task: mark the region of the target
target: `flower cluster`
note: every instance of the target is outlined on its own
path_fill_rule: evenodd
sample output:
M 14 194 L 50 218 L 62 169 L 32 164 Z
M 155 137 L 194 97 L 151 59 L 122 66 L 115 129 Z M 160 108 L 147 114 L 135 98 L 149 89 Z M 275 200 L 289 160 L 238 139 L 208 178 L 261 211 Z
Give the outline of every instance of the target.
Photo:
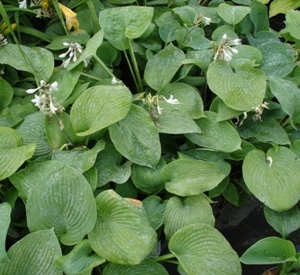
M 255 113 L 254 117 L 253 115 L 253 120 L 255 121 L 259 120 L 262 121 L 261 117 L 263 113 L 264 109 L 269 109 L 268 106 L 269 103 L 267 102 L 263 102 L 263 103 L 257 106 L 252 108 L 252 111 L 256 112 Z
M 51 84 L 48 84 L 43 80 L 40 81 L 40 86 L 34 89 L 28 89 L 26 92 L 29 94 L 33 94 L 39 91 L 39 95 L 35 94 L 35 98 L 31 100 L 35 105 L 37 107 L 43 112 L 48 115 L 51 116 L 57 112 L 60 112 L 64 110 L 63 106 L 59 105 L 52 96 L 52 92 L 54 91 L 58 91 L 58 84 L 56 81 Z
M 3 46 L 7 44 L 8 42 L 6 38 L 5 40 L 5 38 L 1 33 L 0 36 L 0 46 Z
M 200 14 L 198 15 L 197 15 L 193 23 L 194 23 L 195 26 L 199 26 L 201 23 L 205 26 L 209 25 L 211 22 L 211 18 L 207 17 L 203 16 L 205 15 Z
M 213 60 L 223 60 L 227 62 L 231 61 L 233 54 L 237 54 L 238 52 L 238 50 L 234 48 L 232 48 L 232 46 L 236 46 L 241 44 L 241 39 L 232 39 L 228 38 L 227 34 L 224 34 L 220 43 L 218 46 L 215 54 Z
M 60 58 L 64 58 L 68 56 L 68 58 L 67 59 L 63 61 L 62 65 L 65 69 L 71 61 L 76 62 L 77 60 L 77 55 L 82 53 L 83 52 L 83 48 L 80 44 L 76 43 L 70 43 L 64 42 L 63 45 L 67 47 L 69 47 L 68 48 L 67 52 L 64 53 L 59 55 Z M 87 67 L 88 65 L 88 60 L 86 59 L 84 59 L 84 66 Z

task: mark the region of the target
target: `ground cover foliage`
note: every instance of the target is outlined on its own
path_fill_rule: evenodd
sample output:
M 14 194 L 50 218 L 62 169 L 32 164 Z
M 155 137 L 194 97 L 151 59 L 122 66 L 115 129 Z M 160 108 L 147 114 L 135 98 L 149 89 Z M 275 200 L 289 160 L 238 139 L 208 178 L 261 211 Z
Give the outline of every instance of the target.
M 0 268 L 2 274 L 166 274 L 172 264 L 180 274 L 242 274 L 242 264 L 279 264 L 279 274 L 299 274 L 300 256 L 287 236 L 300 228 L 300 215 L 297 205 L 300 198 L 300 89 L 299 47 L 300 43 L 300 0 L 235 0 L 231 1 L 165 0 L 140 1 L 126 0 L 76 0 L 64 1 L 37 0 L 27 1 L 1 0 L 0 5 Z M 214 202 L 225 200 L 235 205 L 242 205 L 251 195 L 263 203 L 266 220 L 281 235 L 265 238 L 254 244 L 242 255 L 237 254 L 223 235 L 215 227 Z M 269 23 L 280 13 L 275 26 Z

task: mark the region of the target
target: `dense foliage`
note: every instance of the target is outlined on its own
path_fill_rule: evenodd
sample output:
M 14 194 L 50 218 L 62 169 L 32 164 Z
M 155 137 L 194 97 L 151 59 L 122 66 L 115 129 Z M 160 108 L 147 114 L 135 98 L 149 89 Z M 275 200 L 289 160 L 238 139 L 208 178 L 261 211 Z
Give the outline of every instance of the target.
M 299 65 L 300 21 L 299 0 L 214 0 L 210 1 L 186 0 L 71 0 L 60 3 L 56 0 L 1 0 L 0 6 L 0 274 L 7 274 L 168 274 L 169 265 L 174 265 L 180 274 L 241 274 L 241 264 L 279 264 L 279 274 L 299 274 L 300 258 L 293 243 L 285 238 L 300 227 L 300 213 L 297 207 L 300 196 L 300 69 Z M 254 244 L 242 255 L 237 254 L 222 234 L 216 229 L 212 203 L 223 199 L 237 206 L 243 203 L 250 195 L 263 203 L 266 220 L 282 237 L 270 236 Z M 276 28 L 269 23 L 278 14 L 282 15 L 276 22 Z

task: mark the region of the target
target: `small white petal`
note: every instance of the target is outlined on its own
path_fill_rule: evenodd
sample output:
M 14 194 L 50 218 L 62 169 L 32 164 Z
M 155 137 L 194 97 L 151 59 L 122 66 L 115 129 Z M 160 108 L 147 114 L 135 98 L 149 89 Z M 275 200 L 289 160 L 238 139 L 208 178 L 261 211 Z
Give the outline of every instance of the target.
M 43 80 L 41 80 L 40 83 L 41 87 L 45 87 L 46 86 L 46 82 Z
M 51 99 L 50 102 L 49 106 L 52 113 L 55 114 L 58 109 L 56 108 L 58 107 L 55 107 Z
M 161 116 L 163 108 L 161 108 L 158 104 L 156 108 L 159 115 L 160 114 Z
M 237 39 L 239 38 L 235 39 L 234 39 L 230 41 L 230 45 L 234 46 L 235 45 L 236 46 L 241 44 L 241 39 Z
M 111 81 L 111 83 L 112 85 L 117 84 L 118 84 L 118 79 L 117 81 L 116 77 L 113 77 Z
M 22 0 L 24 1 L 18 1 L 19 5 L 19 8 L 22 8 L 27 9 L 27 0 Z
M 40 87 L 34 89 L 30 89 L 26 90 L 26 93 L 31 94 L 35 93 L 39 88 Z
M 227 33 L 223 34 L 222 39 L 225 40 L 227 39 L 227 34 L 225 34 Z
M 238 54 L 238 50 L 234 48 L 230 48 L 231 52 L 234 54 Z
M 65 58 L 69 52 L 68 51 L 64 53 L 59 55 L 59 58 Z
M 67 47 L 68 46 L 69 48 L 70 44 L 71 43 L 64 42 L 63 41 L 63 45 Z
M 172 96 L 171 94 L 169 99 L 164 98 L 167 103 L 172 104 L 179 104 L 179 102 L 175 97 L 174 99 L 173 94 Z
M 51 92 L 54 91 L 58 91 L 58 82 L 56 81 L 54 82 L 50 85 L 49 91 Z
M 39 108 L 40 108 L 42 104 L 41 97 L 37 95 L 35 95 L 35 98 L 30 101 L 36 104 L 34 105 Z

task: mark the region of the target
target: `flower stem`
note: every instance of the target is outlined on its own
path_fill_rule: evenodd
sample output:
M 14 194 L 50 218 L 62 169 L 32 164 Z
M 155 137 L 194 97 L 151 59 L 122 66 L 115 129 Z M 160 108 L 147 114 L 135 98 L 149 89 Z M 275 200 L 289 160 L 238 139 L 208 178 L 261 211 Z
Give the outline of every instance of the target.
M 124 49 L 124 55 L 128 65 L 130 71 L 134 82 L 137 89 L 138 89 L 138 83 L 135 75 L 131 64 L 126 51 Z
M 115 77 L 113 73 L 111 71 L 101 59 L 95 54 L 93 56 L 96 60 L 101 66 L 111 77 Z
M 95 33 L 99 31 L 100 29 L 100 27 L 97 15 L 95 11 L 95 8 L 91 0 L 87 0 L 86 3 L 89 9 L 95 29 Z
M 165 261 L 176 257 L 171 253 L 164 255 L 154 258 L 153 259 L 153 260 L 158 262 L 159 261 Z

